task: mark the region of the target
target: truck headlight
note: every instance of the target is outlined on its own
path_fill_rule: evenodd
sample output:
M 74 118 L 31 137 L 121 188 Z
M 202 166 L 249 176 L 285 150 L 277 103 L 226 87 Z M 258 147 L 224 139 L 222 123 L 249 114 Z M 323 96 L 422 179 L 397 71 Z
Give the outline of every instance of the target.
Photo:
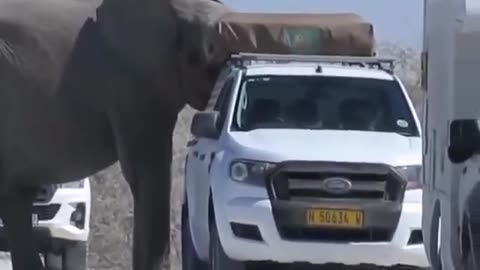
M 83 180 L 69 182 L 60 184 L 58 184 L 59 189 L 60 188 L 83 188 L 85 184 L 85 179 L 81 179 Z
M 422 187 L 421 178 L 422 166 L 418 165 L 413 165 L 409 166 L 404 166 L 396 167 L 405 177 L 407 180 L 407 190 L 412 189 L 421 189 Z
M 258 161 L 238 160 L 232 162 L 230 168 L 230 176 L 233 180 L 243 182 L 248 181 L 252 181 L 261 180 L 269 170 L 276 166 L 271 163 Z

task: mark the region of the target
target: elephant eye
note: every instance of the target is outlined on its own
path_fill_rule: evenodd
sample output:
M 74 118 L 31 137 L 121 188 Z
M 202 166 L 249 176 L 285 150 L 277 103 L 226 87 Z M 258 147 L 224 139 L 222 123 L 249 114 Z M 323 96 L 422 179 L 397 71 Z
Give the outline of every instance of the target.
M 200 56 L 198 52 L 194 51 L 189 51 L 187 55 L 187 60 L 188 64 L 189 64 L 196 67 L 200 66 L 201 62 Z

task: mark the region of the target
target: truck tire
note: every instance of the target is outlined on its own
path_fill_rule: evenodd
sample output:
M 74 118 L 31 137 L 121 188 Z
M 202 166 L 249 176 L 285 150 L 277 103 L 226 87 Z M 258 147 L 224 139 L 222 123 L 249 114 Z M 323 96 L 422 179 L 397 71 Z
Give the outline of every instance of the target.
M 182 254 L 182 270 L 207 270 L 208 264 L 200 259 L 193 245 L 191 237 L 191 233 L 189 227 L 188 211 L 188 207 L 185 202 L 182 207 L 181 226 L 181 232 Z
M 78 242 L 66 247 L 63 253 L 62 260 L 62 265 L 63 270 L 87 270 L 88 256 L 88 244 L 85 242 Z
M 226 255 L 224 250 L 221 244 L 218 234 L 218 230 L 214 221 L 211 221 L 210 232 L 210 246 L 209 255 L 208 270 L 246 270 L 244 263 L 232 260 Z

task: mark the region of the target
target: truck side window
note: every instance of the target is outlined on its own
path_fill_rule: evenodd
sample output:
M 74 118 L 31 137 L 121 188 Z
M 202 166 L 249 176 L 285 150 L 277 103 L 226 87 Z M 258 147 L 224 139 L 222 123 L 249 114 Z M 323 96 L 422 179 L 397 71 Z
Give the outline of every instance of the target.
M 222 88 L 224 86 L 225 82 L 231 75 L 231 69 L 223 69 L 219 75 L 216 82 L 215 83 L 213 90 L 211 94 L 207 105 L 205 109 L 206 110 L 215 110 L 218 99 L 219 100 Z
M 231 91 L 234 81 L 234 77 L 230 77 L 225 83 L 223 87 L 222 88 L 214 107 L 214 110 L 219 112 L 219 117 L 217 121 L 217 127 L 219 130 L 223 128 L 224 123 L 229 105 L 229 99 Z

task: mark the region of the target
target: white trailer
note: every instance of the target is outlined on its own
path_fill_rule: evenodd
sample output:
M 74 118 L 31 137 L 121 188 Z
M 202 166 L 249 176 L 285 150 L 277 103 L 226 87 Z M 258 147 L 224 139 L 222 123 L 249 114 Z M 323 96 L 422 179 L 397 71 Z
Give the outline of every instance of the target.
M 480 134 L 479 130 L 480 106 L 480 0 L 425 0 L 424 50 L 422 54 L 423 85 L 426 93 L 422 135 L 423 139 L 423 217 L 422 222 L 423 235 L 426 252 L 434 270 L 443 269 L 451 270 L 468 269 L 480 269 Z

